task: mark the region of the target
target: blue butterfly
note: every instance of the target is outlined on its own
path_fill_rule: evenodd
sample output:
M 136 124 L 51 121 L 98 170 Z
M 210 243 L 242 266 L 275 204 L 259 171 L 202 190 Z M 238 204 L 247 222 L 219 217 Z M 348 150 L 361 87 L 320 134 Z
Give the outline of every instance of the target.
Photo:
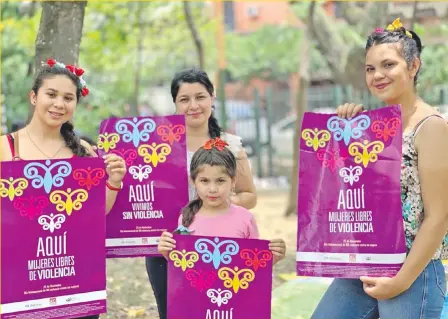
M 195 249 L 199 254 L 203 254 L 202 259 L 204 263 L 208 263 L 213 262 L 214 269 L 218 269 L 221 263 L 225 264 L 229 264 L 232 260 L 231 256 L 236 255 L 239 251 L 239 244 L 232 240 L 226 240 L 219 242 L 219 238 L 215 237 L 214 241 L 204 238 L 200 239 L 195 242 Z M 224 246 L 226 244 L 226 248 L 224 252 L 220 252 L 220 248 Z M 210 244 L 213 249 L 213 251 L 208 250 Z
M 115 129 L 118 134 L 122 135 L 123 141 L 127 143 L 132 142 L 135 147 L 139 147 L 140 141 L 144 142 L 148 141 L 150 137 L 150 133 L 154 131 L 156 127 L 156 123 L 152 119 L 148 118 L 144 118 L 139 121 L 137 117 L 134 117 L 131 121 L 127 119 L 123 119 L 117 122 L 115 126 Z M 142 124 L 144 124 L 142 129 L 140 132 L 139 127 Z M 129 130 L 128 124 L 132 129 L 132 131 Z
M 361 115 L 350 120 L 341 118 L 336 116 L 331 117 L 327 122 L 327 127 L 330 132 L 334 132 L 334 140 L 339 141 L 344 140 L 345 146 L 349 144 L 351 138 L 356 139 L 362 137 L 362 131 L 366 130 L 370 125 L 370 118 L 366 115 Z M 344 123 L 342 128 L 340 127 L 340 123 Z M 352 127 L 353 124 L 357 124 L 357 127 Z

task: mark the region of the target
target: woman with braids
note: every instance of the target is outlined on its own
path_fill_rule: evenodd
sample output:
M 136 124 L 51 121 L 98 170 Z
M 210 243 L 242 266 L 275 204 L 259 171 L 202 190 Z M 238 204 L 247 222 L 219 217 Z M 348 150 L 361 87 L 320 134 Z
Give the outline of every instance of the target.
M 259 235 L 255 217 L 246 208 L 232 204 L 230 199 L 232 190 L 236 181 L 237 165 L 235 157 L 229 149 L 228 144 L 219 138 L 210 140 L 193 155 L 190 167 L 190 178 L 197 194 L 196 198 L 190 201 L 188 205 L 183 209 L 179 221 L 179 226 L 174 233 L 190 233 L 195 236 L 211 236 L 252 239 L 258 239 Z M 158 251 L 167 259 L 169 252 L 176 248 L 172 234 L 164 231 L 158 245 Z M 284 241 L 280 239 L 271 240 L 269 247 L 273 254 L 273 264 L 284 258 L 286 249 Z
M 76 157 L 82 157 L 97 156 L 88 143 L 79 139 L 75 134 L 73 125 L 71 121 L 81 96 L 86 96 L 89 92 L 82 77 L 83 70 L 70 65 L 65 65 L 50 58 L 36 76 L 30 95 L 30 100 L 35 109 L 30 123 L 16 132 L 1 137 L 1 143 L 2 161 L 21 160 L 32 160 L 65 159 Z M 106 213 L 110 211 L 114 204 L 119 189 L 126 171 L 125 163 L 122 158 L 112 154 L 104 157 L 108 177 L 106 193 Z M 99 318 L 99 316 L 83 317 L 89 319 Z
M 176 107 L 176 113 L 186 115 L 186 124 L 187 146 L 188 151 L 187 158 L 189 167 L 193 154 L 210 139 L 218 137 L 225 141 L 229 144 L 229 148 L 235 157 L 237 162 L 236 178 L 230 199 L 233 204 L 250 209 L 256 206 L 256 193 L 252 175 L 247 155 L 243 148 L 239 137 L 223 132 L 213 114 L 214 104 L 214 88 L 208 76 L 204 71 L 196 69 L 189 69 L 176 74 L 171 83 L 171 94 Z M 166 319 L 167 281 L 167 276 L 166 259 L 162 257 L 146 257 L 146 264 L 148 275 L 154 292 L 158 307 L 160 319 Z M 190 201 L 197 196 L 193 185 L 189 185 L 189 195 Z
M 418 319 L 435 319 L 441 316 L 446 290 L 445 272 L 440 259 L 446 259 L 448 251 L 448 198 L 445 193 L 448 188 L 448 125 L 439 113 L 418 96 L 415 89 L 418 74 L 422 64 L 420 56 L 422 49 L 422 44 L 416 33 L 406 30 L 397 19 L 385 29 L 376 29 L 367 39 L 365 72 L 367 84 L 371 93 L 387 105 L 401 104 L 403 131 L 403 148 L 401 178 L 402 213 L 404 225 L 404 234 L 408 251 L 406 259 L 400 271 L 393 278 L 379 277 L 363 277 L 359 279 L 335 279 L 323 297 L 313 315 L 312 319 Z M 347 104 L 338 107 L 337 114 L 344 118 L 353 117 L 363 110 L 361 105 Z

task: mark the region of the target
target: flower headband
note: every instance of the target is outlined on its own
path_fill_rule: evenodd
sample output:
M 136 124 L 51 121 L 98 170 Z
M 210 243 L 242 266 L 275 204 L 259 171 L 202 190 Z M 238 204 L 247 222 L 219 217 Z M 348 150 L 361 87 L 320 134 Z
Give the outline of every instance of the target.
M 391 32 L 403 30 L 408 37 L 411 38 L 412 38 L 412 34 L 404 28 L 402 23 L 401 22 L 400 18 L 396 18 L 392 23 L 387 26 L 386 30 Z M 385 32 L 386 31 L 382 28 L 376 28 L 374 32 L 377 33 Z
M 229 146 L 229 144 L 218 137 L 215 138 L 210 140 L 206 142 L 203 148 L 206 150 L 210 150 L 213 148 L 215 148 L 219 150 L 219 151 L 223 151 L 226 146 Z
M 81 93 L 83 97 L 87 96 L 89 94 L 89 90 L 86 85 L 86 82 L 83 80 L 82 75 L 84 74 L 84 70 L 82 68 L 78 68 L 72 65 L 66 65 L 60 62 L 58 62 L 54 59 L 49 58 L 46 63 L 50 68 L 55 67 L 65 68 L 67 69 L 77 77 L 79 78 L 81 86 Z M 42 64 L 45 65 L 45 63 Z

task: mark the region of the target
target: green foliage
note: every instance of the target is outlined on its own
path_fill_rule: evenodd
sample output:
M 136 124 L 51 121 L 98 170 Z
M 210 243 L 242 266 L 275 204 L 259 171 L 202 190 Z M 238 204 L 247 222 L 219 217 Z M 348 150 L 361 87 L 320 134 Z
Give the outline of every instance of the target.
M 290 74 L 298 71 L 300 52 L 301 39 L 304 34 L 304 29 L 290 26 L 283 26 L 267 25 L 254 32 L 246 35 L 242 35 L 234 33 L 227 36 L 227 46 L 233 49 L 227 52 L 228 64 L 228 68 L 234 78 L 246 81 L 254 77 L 258 77 L 268 79 L 281 79 L 286 77 Z M 312 48 L 310 68 L 311 72 L 318 71 L 327 67 L 326 61 L 318 50 Z
M 133 101 L 135 89 L 135 77 L 138 69 L 141 75 L 139 104 L 146 103 L 152 105 L 147 93 L 147 88 L 169 82 L 176 71 L 198 65 L 198 59 L 190 31 L 187 26 L 181 2 L 110 2 L 96 1 L 88 3 L 85 14 L 83 34 L 80 49 L 79 65 L 85 69 L 85 78 L 91 93 L 78 104 L 75 121 L 77 131 L 94 138 L 101 120 L 108 117 L 124 115 L 126 105 Z M 12 121 L 25 121 L 28 113 L 28 94 L 32 84 L 33 70 L 29 70 L 35 51 L 35 41 L 39 27 L 41 8 L 37 9 L 31 17 L 19 13 L 20 3 L 10 3 L 2 6 L 2 92 L 5 96 L 6 114 L 10 126 Z M 215 42 L 216 22 L 208 16 L 203 3 L 191 3 L 192 14 L 203 41 L 208 72 L 214 71 L 216 64 L 216 47 Z M 139 33 L 142 39 L 141 64 L 136 63 Z
M 13 3 L 2 4 L 2 34 L 1 38 L 2 42 L 2 93 L 5 98 L 3 102 L 6 107 L 7 126 L 10 126 L 13 121 L 25 121 L 28 113 L 28 96 L 31 86 L 31 80 L 29 72 L 29 67 L 33 64 L 34 44 L 40 20 L 40 14 L 36 14 L 31 17 L 18 14 L 20 3 Z
M 423 91 L 438 85 L 446 85 L 448 82 L 448 70 L 446 66 L 448 63 L 448 47 L 446 43 L 448 40 L 448 24 L 441 24 L 436 26 L 428 26 L 416 25 L 415 30 L 421 39 L 424 47 L 421 58 L 423 63 L 420 74 L 419 80 L 420 84 L 419 89 Z
M 91 91 L 90 95 L 82 100 L 77 110 L 75 122 L 77 130 L 94 138 L 101 119 L 127 114 L 125 107 L 135 100 L 136 73 L 140 72 L 139 103 L 153 106 L 148 90 L 152 87 L 169 83 L 174 73 L 185 68 L 198 66 L 197 52 L 185 19 L 182 2 L 115 2 L 93 1 L 86 6 L 83 35 L 80 50 L 79 65 L 86 70 L 85 78 Z M 28 113 L 28 95 L 32 82 L 35 42 L 39 26 L 41 11 L 40 5 L 36 2 L 36 10 L 21 11 L 22 2 L 3 2 L 2 7 L 2 91 L 9 126 L 13 121 L 25 121 Z M 229 70 L 234 78 L 244 81 L 257 76 L 268 79 L 284 79 L 291 73 L 297 72 L 300 61 L 300 45 L 304 29 L 287 25 L 266 25 L 255 32 L 248 34 L 227 33 L 226 38 L 226 54 Z M 446 84 L 448 80 L 448 69 L 444 67 L 448 61 L 448 49 L 446 45 L 433 44 L 432 39 L 440 39 L 439 43 L 444 43 L 448 37 L 448 25 L 415 27 L 424 43 L 429 42 L 423 53 L 423 64 L 420 89 L 425 90 L 439 84 Z M 192 15 L 203 43 L 205 55 L 206 71 L 212 75 L 217 69 L 216 21 L 213 17 L 210 4 L 191 2 Z M 365 39 L 356 29 L 338 21 L 334 26 L 344 42 L 354 47 L 363 47 Z M 311 73 L 327 70 L 327 61 L 313 44 L 311 51 Z M 300 19 L 306 23 L 309 3 L 299 2 L 292 7 Z M 139 36 L 141 40 L 141 62 L 138 64 L 138 48 Z M 172 110 L 172 105 L 167 105 L 166 109 Z
M 90 104 L 99 109 L 106 108 L 115 111 L 116 115 L 124 112 L 123 107 L 132 101 L 135 93 L 135 77 L 138 69 L 141 74 L 139 104 L 146 103 L 151 106 L 151 102 L 146 89 L 153 86 L 169 82 L 176 71 L 189 67 L 198 66 L 198 60 L 192 38 L 185 19 L 181 2 L 158 2 L 120 3 L 92 2 L 87 6 L 80 57 L 80 62 L 87 70 L 86 77 L 93 92 L 89 100 Z M 204 43 L 207 66 L 212 67 L 215 63 L 213 47 L 215 23 L 204 15 L 201 4 L 191 4 L 194 18 Z M 140 31 L 142 40 L 141 65 L 138 65 L 138 43 Z M 105 116 L 109 115 L 103 111 Z M 173 107 L 169 105 L 167 109 Z

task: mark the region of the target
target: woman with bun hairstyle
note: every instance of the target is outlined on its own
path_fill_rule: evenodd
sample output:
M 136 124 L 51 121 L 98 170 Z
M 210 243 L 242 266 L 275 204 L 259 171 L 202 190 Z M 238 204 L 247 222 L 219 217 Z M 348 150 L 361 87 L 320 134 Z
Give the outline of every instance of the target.
M 416 92 L 417 79 L 422 63 L 421 58 L 422 46 L 421 41 L 416 33 L 405 29 L 398 18 L 385 29 L 377 29 L 367 38 L 365 70 L 366 82 L 371 92 L 386 105 L 401 105 L 403 134 L 401 182 L 402 213 L 407 250 L 407 256 L 401 270 L 393 277 L 361 277 L 357 279 L 335 279 L 330 286 L 312 315 L 312 319 L 433 319 L 440 318 L 442 312 L 446 290 L 445 272 L 441 260 L 448 256 L 448 197 L 446 193 L 448 186 L 448 125 L 439 113 L 419 97 Z M 342 118 L 352 118 L 362 111 L 362 105 L 348 103 L 337 107 L 337 114 Z M 383 209 L 387 210 L 386 202 Z

